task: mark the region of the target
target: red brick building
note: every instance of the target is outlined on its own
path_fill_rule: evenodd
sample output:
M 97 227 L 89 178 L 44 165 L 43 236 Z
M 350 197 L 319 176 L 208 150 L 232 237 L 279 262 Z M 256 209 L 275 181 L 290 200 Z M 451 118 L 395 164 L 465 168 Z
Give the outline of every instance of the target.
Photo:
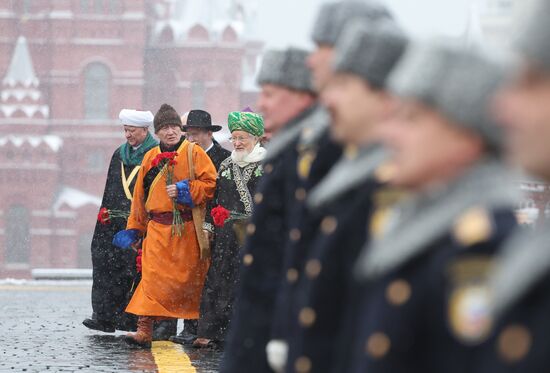
M 0 277 L 28 277 L 32 268 L 70 268 L 90 266 L 89 246 L 105 180 L 107 166 L 114 150 L 124 141 L 121 128 L 116 119 L 121 108 L 147 109 L 155 112 L 162 102 L 168 102 L 182 112 L 201 108 L 212 113 L 214 121 L 224 124 L 228 112 L 254 103 L 255 91 L 253 83 L 262 44 L 244 37 L 253 34 L 253 22 L 242 6 L 244 1 L 211 0 L 0 0 L 0 199 Z

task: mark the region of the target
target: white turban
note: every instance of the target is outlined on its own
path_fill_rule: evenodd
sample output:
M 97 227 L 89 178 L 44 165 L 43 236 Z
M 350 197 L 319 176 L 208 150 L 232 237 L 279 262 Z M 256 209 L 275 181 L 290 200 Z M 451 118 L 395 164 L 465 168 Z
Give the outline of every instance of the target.
M 140 127 L 147 128 L 153 123 L 154 117 L 151 111 L 140 111 L 128 109 L 124 109 L 120 111 L 119 118 L 122 125 L 126 125 L 136 127 Z

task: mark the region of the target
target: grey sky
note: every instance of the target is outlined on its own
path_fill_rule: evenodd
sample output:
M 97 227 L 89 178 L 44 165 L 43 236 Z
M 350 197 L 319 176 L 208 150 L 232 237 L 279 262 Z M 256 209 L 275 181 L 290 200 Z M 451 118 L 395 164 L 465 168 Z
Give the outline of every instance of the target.
M 439 34 L 457 36 L 462 34 L 466 28 L 470 4 L 473 0 L 380 0 L 388 5 L 405 29 L 415 36 L 420 37 L 426 37 L 433 34 Z M 310 46 L 309 34 L 319 6 L 327 0 L 259 0 L 260 39 L 266 40 L 268 47 Z

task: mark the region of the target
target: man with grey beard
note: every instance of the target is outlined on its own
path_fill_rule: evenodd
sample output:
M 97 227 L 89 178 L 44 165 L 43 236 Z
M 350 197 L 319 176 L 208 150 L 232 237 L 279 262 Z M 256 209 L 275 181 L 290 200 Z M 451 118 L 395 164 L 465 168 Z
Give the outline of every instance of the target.
M 233 317 L 220 369 L 222 373 L 237 372 L 271 372 L 267 362 L 265 348 L 269 339 L 276 293 L 280 283 L 284 245 L 287 237 L 296 238 L 296 232 L 289 232 L 288 223 L 292 216 L 292 202 L 289 198 L 296 189 L 296 170 L 293 166 L 297 162 L 296 138 L 303 126 L 303 121 L 310 117 L 314 109 L 315 95 L 311 82 L 311 76 L 306 66 L 307 51 L 292 48 L 282 51 L 268 51 L 264 57 L 258 80 L 262 90 L 257 105 L 263 116 L 266 131 L 271 137 L 263 167 L 263 177 L 253 198 L 255 204 L 251 222 L 247 228 L 248 236 L 244 247 L 240 283 L 237 291 Z

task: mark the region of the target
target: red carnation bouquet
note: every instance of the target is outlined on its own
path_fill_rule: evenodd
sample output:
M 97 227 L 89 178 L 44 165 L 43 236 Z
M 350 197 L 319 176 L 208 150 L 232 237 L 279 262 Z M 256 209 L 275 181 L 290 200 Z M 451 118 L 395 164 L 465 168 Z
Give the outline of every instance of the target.
M 211 215 L 214 221 L 214 225 L 218 227 L 222 227 L 228 222 L 239 220 L 245 220 L 251 217 L 247 214 L 245 214 L 227 210 L 227 209 L 220 205 L 218 205 L 211 210 Z
M 152 167 L 159 167 L 161 170 L 161 174 L 165 176 L 166 180 L 166 185 L 170 185 L 174 184 L 174 169 L 178 162 L 174 159 L 178 156 L 178 152 L 164 152 L 159 154 L 152 160 Z M 172 228 L 172 236 L 176 235 L 181 237 L 183 230 L 183 220 L 180 212 L 177 208 L 177 203 L 175 198 L 173 198 L 172 203 L 173 207 L 172 208 L 173 217 Z
M 107 225 L 111 223 L 111 219 L 118 218 L 122 218 L 127 219 L 129 215 L 129 212 L 124 211 L 120 210 L 115 210 L 107 209 L 106 207 L 102 207 L 99 212 L 98 215 L 97 219 L 99 223 L 103 225 Z

